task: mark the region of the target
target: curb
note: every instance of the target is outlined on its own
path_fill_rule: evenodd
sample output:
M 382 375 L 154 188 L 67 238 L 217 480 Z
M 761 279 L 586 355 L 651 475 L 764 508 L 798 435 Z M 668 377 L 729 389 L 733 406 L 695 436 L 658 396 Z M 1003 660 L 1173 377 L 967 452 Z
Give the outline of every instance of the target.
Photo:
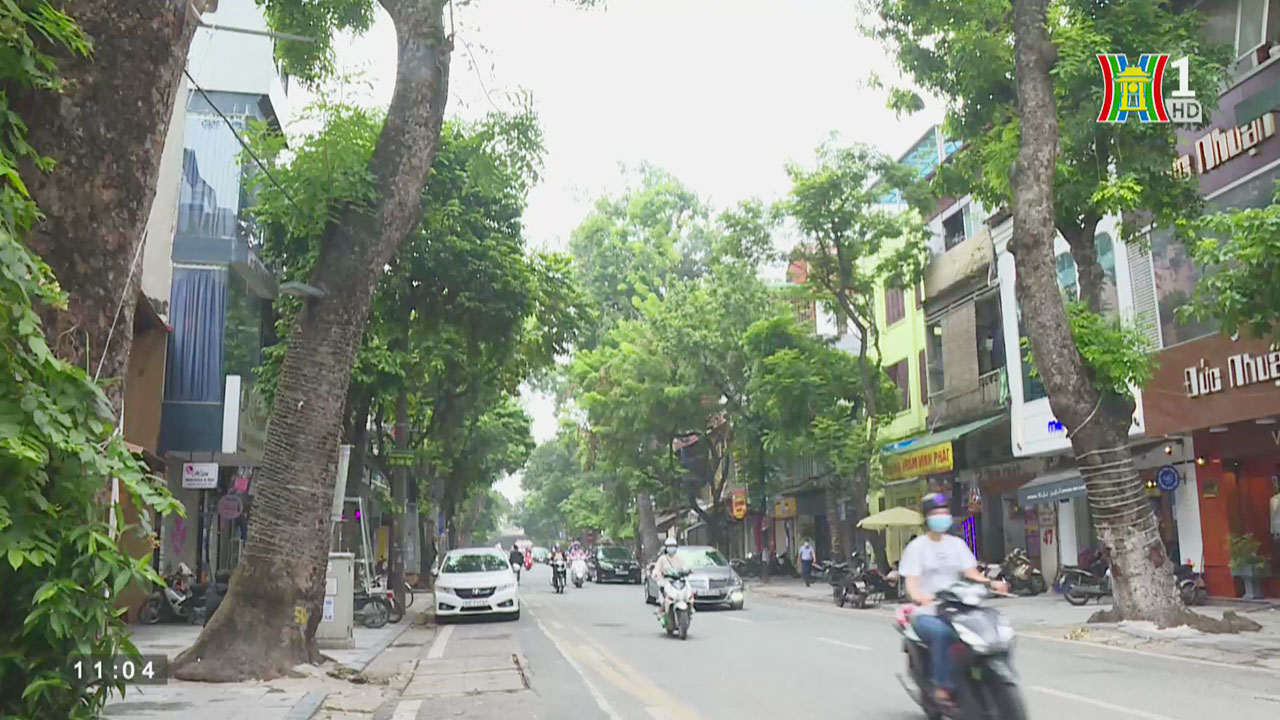
M 393 634 L 387 636 L 385 641 L 371 647 L 367 657 L 363 658 L 355 663 L 346 663 L 340 665 L 343 667 L 347 667 L 361 673 L 380 655 L 391 645 L 395 643 L 404 633 L 414 626 L 414 622 L 405 622 L 402 620 L 399 630 Z
M 296 702 L 285 716 L 285 720 L 311 720 L 322 707 L 329 693 L 324 691 L 309 692 Z

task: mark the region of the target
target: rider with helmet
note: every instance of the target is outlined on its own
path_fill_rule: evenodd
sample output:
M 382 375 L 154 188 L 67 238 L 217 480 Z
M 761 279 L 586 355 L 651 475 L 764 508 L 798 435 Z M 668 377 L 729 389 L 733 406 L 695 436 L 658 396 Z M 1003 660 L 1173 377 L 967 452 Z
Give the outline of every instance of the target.
M 935 595 L 953 585 L 963 577 L 973 582 L 987 584 L 999 592 L 1008 592 L 1007 583 L 989 580 L 978 568 L 977 559 L 963 539 L 947 533 L 953 522 L 946 494 L 932 493 L 923 498 L 922 509 L 927 533 L 911 541 L 903 551 L 898 570 L 904 579 L 907 595 L 919 608 L 911 615 L 916 632 L 931 650 L 931 670 L 935 696 L 939 704 L 948 707 L 953 705 L 951 695 L 954 685 L 951 668 L 950 646 L 954 640 L 954 632 L 949 624 L 936 615 Z
M 651 575 L 659 589 L 660 600 L 657 613 L 661 616 L 665 608 L 667 595 L 665 591 L 668 582 L 665 576 L 668 571 L 675 570 L 688 571 L 688 567 L 677 554 L 678 544 L 674 537 L 668 537 L 664 542 L 663 552 L 655 563 Z

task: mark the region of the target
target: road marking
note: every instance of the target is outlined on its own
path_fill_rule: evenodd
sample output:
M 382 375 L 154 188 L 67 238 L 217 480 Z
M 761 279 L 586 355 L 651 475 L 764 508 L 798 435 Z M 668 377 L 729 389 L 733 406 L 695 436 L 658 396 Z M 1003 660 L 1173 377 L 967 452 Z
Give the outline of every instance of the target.
M 454 629 L 454 625 L 445 625 L 439 632 L 433 641 L 427 656 L 428 659 L 438 659 L 442 657 L 449 639 Z
M 560 640 L 547 629 L 540 619 L 535 618 L 536 623 L 545 636 L 549 639 L 569 665 L 578 673 L 583 680 L 589 692 L 602 712 L 612 720 L 622 720 L 620 715 L 616 712 L 588 676 L 580 665 L 565 648 Z
M 1037 634 L 1024 633 L 1018 636 L 1022 638 L 1059 643 L 1070 644 L 1078 648 L 1087 648 L 1133 654 L 1165 660 L 1171 660 L 1203 665 L 1239 671 L 1250 671 L 1273 675 L 1280 675 L 1280 670 L 1262 667 L 1221 662 L 1170 654 L 1165 654 L 1142 650 L 1077 640 L 1073 640 Z
M 870 651 L 871 647 L 846 642 L 830 638 L 820 637 L 819 641 L 838 646 L 865 651 Z
M 751 624 L 754 622 L 748 619 L 730 616 L 725 616 L 724 618 L 725 620 L 735 622 L 747 624 Z
M 675 720 L 675 718 L 663 708 L 654 706 L 649 706 L 644 709 L 655 720 Z
M 392 716 L 391 720 L 414 720 L 422 704 L 422 700 L 401 701 L 397 706 Z
M 677 701 L 642 674 L 608 649 L 580 630 L 576 630 L 585 643 L 593 648 L 607 660 L 595 668 L 616 686 L 627 691 L 634 696 L 649 705 L 662 707 L 674 718 L 681 720 L 699 720 L 700 716 Z
M 1064 699 L 1072 700 L 1097 707 L 1149 720 L 1173 720 L 1167 716 L 1127 707 L 1068 692 L 1037 686 L 1029 686 L 1029 689 L 1044 694 Z

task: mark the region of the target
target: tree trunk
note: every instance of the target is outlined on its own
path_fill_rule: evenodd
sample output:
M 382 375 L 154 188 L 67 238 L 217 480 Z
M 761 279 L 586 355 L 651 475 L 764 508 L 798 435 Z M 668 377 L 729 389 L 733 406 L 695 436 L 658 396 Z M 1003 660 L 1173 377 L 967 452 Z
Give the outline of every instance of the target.
M 401 460 L 392 468 L 392 506 L 390 516 L 389 541 L 390 549 L 390 564 L 388 582 L 396 604 L 400 607 L 404 607 L 404 512 L 406 499 L 407 465 Z M 402 385 L 396 397 L 395 443 L 398 451 L 407 451 L 409 447 L 409 426 L 407 390 Z
M 658 553 L 660 544 L 656 527 L 656 520 L 652 496 L 643 492 L 638 494 L 636 500 L 638 509 L 642 550 L 643 554 L 642 561 L 647 562 L 656 558 Z
M 1100 394 L 1073 340 L 1058 286 L 1054 254 L 1054 176 L 1058 133 L 1051 72 L 1057 50 L 1049 41 L 1046 28 L 1047 0 L 1014 0 L 1014 15 L 1017 100 L 1021 126 L 1018 158 L 1014 169 L 1013 198 L 1014 240 L 1009 244 L 1016 261 L 1017 288 L 1037 370 L 1043 379 L 1054 415 L 1067 426 L 1079 469 L 1084 476 L 1095 526 L 1104 545 L 1112 550 L 1115 607 L 1124 619 L 1148 620 L 1165 627 L 1179 623 L 1186 614 L 1175 593 L 1172 570 L 1128 446 L 1133 400 Z
M 155 193 L 160 161 L 196 20 L 184 1 L 146 0 L 122 4 L 117 0 L 67 0 L 59 3 L 93 41 L 92 57 L 82 58 L 59 53 L 60 72 L 67 82 L 61 92 L 10 91 L 11 108 L 26 123 L 30 145 L 57 162 L 50 173 L 24 166 L 22 175 L 44 218 L 24 240 L 50 266 L 69 298 L 66 311 L 45 310 L 44 327 L 56 355 L 104 380 L 115 380 L 103 388 L 117 413 L 122 407 L 137 293 L 140 281 L 143 235 Z M 193 0 L 196 11 L 216 10 L 217 0 Z
M 225 600 L 193 645 L 173 662 L 172 675 L 185 679 L 224 681 L 281 676 L 301 662 L 319 660 L 313 639 L 319 622 L 325 573 L 328 501 L 325 489 L 332 477 L 340 428 L 340 412 L 378 278 L 400 244 L 422 218 L 422 191 L 437 149 L 445 105 L 452 40 L 444 35 L 441 0 L 380 0 L 394 21 L 398 40 L 397 80 L 391 104 L 369 166 L 377 184 L 376 207 L 343 207 L 326 231 L 311 283 L 325 294 L 304 306 L 291 333 L 270 420 L 262 480 L 258 481 L 248 545 Z
M 831 560 L 837 562 L 843 561 L 845 554 L 842 532 L 842 527 L 839 517 L 839 508 L 838 489 L 833 482 L 825 490 L 826 508 L 830 541 L 829 547 Z

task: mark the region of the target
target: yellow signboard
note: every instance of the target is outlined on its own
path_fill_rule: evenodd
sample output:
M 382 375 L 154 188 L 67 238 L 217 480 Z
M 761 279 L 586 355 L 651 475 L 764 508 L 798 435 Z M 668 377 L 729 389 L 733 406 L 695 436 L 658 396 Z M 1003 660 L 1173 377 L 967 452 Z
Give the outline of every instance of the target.
M 953 469 L 952 442 L 947 442 L 888 456 L 883 460 L 884 478 L 890 480 L 947 472 Z
M 796 517 L 796 502 L 794 497 L 787 497 L 775 500 L 774 511 L 774 517 L 778 519 L 784 519 Z
M 746 515 L 748 504 L 747 491 L 744 489 L 735 489 L 732 493 L 732 516 L 736 519 L 742 520 Z

